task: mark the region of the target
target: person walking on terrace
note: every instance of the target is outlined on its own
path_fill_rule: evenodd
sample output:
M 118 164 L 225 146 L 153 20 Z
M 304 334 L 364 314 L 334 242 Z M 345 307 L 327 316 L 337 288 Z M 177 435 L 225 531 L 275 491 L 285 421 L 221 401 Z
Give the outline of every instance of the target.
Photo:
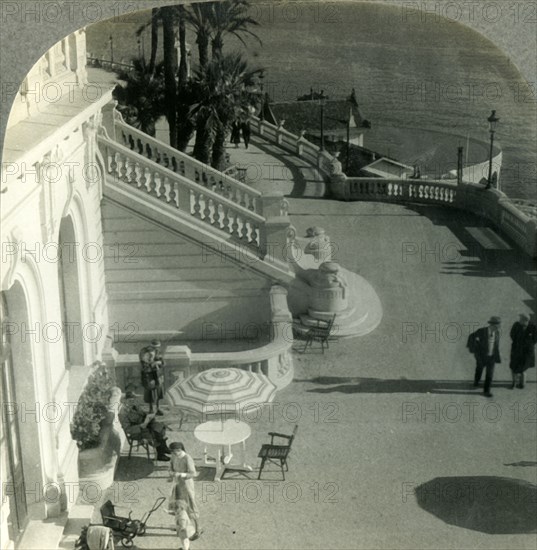
M 490 390 L 492 384 L 495 364 L 501 362 L 499 350 L 500 331 L 501 319 L 497 316 L 492 316 L 488 322 L 488 326 L 480 328 L 469 336 L 467 346 L 470 352 L 473 353 L 476 360 L 476 366 L 474 380 L 474 387 L 478 387 L 484 369 L 486 371 L 484 390 L 485 397 L 492 397 Z
M 149 412 L 153 414 L 153 407 L 155 406 L 157 415 L 161 416 L 164 413 L 160 410 L 159 403 L 163 396 L 164 377 L 162 372 L 163 366 L 163 361 L 157 359 L 157 350 L 152 346 L 146 346 L 140 351 L 139 355 L 141 366 L 141 381 L 144 388 L 144 401 L 149 404 Z
M 240 143 L 240 139 L 241 127 L 238 121 L 234 121 L 232 125 L 231 132 L 230 140 L 235 146 L 235 148 L 238 148 Z
M 523 390 L 525 383 L 525 370 L 535 367 L 535 345 L 537 342 L 537 328 L 527 315 L 521 314 L 518 321 L 513 324 L 510 333 L 512 343 L 510 359 L 510 368 L 512 372 L 512 381 L 511 390 L 516 386 Z
M 241 127 L 242 137 L 245 144 L 245 149 L 248 149 L 251 133 L 251 127 L 250 122 L 251 121 L 247 120 L 243 122 L 242 121 Z
M 169 500 L 168 513 L 175 513 L 177 512 L 178 501 L 185 500 L 190 511 L 189 516 L 194 524 L 195 532 L 190 538 L 190 540 L 196 540 L 203 532 L 199 525 L 199 520 L 200 516 L 195 497 L 194 478 L 198 475 L 192 457 L 186 453 L 184 445 L 180 442 L 174 442 L 170 444 L 170 448 L 172 455 L 170 463 L 169 472 L 172 484 Z

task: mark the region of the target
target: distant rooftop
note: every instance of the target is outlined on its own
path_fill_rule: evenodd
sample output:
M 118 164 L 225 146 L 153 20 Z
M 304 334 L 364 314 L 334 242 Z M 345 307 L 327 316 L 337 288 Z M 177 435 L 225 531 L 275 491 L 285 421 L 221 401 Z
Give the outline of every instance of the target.
M 320 135 L 321 125 L 320 108 L 321 110 L 320 94 L 312 91 L 310 93 L 294 101 L 270 103 L 268 111 L 265 107 L 265 118 L 270 122 L 277 125 L 284 120 L 284 128 L 292 133 L 297 134 L 304 130 L 309 134 Z M 325 98 L 323 117 L 323 128 L 325 136 L 334 138 L 346 136 L 347 126 L 350 121 L 351 137 L 363 133 L 364 129 L 372 127 L 370 123 L 361 114 L 354 89 L 348 99 L 335 99 Z

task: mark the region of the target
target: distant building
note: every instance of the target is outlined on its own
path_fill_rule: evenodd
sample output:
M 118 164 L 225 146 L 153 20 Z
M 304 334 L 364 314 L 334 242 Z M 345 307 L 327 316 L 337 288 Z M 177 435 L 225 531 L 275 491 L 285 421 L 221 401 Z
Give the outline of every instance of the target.
M 321 94 L 312 90 L 309 94 L 299 97 L 296 101 L 265 103 L 263 113 L 265 120 L 277 126 L 283 123 L 285 129 L 297 135 L 305 130 L 305 137 L 318 144 L 321 138 L 321 102 L 323 98 Z M 372 124 L 361 115 L 354 88 L 347 99 L 336 99 L 324 98 L 323 115 L 323 130 L 325 143 L 330 142 L 346 141 L 348 132 L 350 143 L 363 146 L 365 132 Z

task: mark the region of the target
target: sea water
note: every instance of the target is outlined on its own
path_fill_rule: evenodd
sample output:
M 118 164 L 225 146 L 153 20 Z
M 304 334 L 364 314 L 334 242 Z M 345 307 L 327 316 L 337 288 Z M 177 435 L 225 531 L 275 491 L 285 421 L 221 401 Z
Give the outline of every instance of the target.
M 246 47 L 229 35 L 224 38 L 225 51 L 242 51 L 254 67 L 265 67 L 264 87 L 273 101 L 292 101 L 313 89 L 333 99 L 347 97 L 355 88 L 362 115 L 372 123 L 372 130 L 365 133 L 363 145 L 407 162 L 421 164 L 424 172 L 441 174 L 456 167 L 458 146 L 464 146 L 464 160 L 470 163 L 487 160 L 489 133 L 487 119 L 493 108 L 500 119 L 494 142 L 503 149 L 501 189 L 512 197 L 534 199 L 537 183 L 536 142 L 537 99 L 534 86 L 528 85 L 510 59 L 491 42 L 472 30 L 456 22 L 436 18 L 433 24 L 425 24 L 418 19 L 402 20 L 400 8 L 359 3 L 315 3 L 298 5 L 261 3 L 252 7 L 251 14 L 260 24 L 252 29 L 263 43 L 245 35 Z M 87 30 L 87 52 L 109 59 L 110 46 L 109 35 L 113 37 L 114 59 L 128 61 L 142 51 L 149 57 L 150 29 L 145 29 L 138 42 L 134 32 L 149 19 L 150 12 L 145 11 L 91 26 Z M 198 62 L 195 35 L 189 30 L 187 37 L 192 49 L 192 67 Z

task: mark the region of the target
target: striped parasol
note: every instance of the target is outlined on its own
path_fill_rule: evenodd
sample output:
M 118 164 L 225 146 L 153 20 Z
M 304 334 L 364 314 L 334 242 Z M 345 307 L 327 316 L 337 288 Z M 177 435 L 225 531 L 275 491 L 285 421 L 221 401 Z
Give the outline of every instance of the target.
M 166 393 L 166 399 L 168 404 L 197 413 L 206 413 L 204 414 L 231 412 L 251 404 L 267 403 L 273 400 L 276 393 L 276 386 L 264 375 L 236 368 L 220 368 L 206 370 L 174 384 Z

